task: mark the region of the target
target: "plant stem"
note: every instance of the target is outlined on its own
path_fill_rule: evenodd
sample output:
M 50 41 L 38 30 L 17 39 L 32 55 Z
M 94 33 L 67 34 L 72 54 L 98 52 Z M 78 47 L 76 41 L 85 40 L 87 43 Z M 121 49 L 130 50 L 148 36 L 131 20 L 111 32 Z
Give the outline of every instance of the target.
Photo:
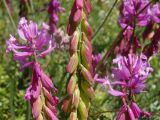
M 25 103 L 27 104 L 27 108 L 26 112 L 27 112 L 26 116 L 26 120 L 30 120 L 31 118 L 31 107 L 29 103 L 30 102 Z
M 108 19 L 111 14 L 113 10 L 113 9 L 117 3 L 118 1 L 119 0 L 115 0 L 115 1 L 111 8 L 107 14 L 104 20 L 98 28 L 92 38 L 93 40 L 91 41 L 93 41 L 95 37 L 104 25 Z
M 17 31 L 15 22 L 14 21 L 9 10 L 9 9 L 5 0 L 3 0 L 3 2 L 5 6 L 5 7 L 7 10 L 8 15 L 12 24 L 14 29 Z
M 11 120 L 15 120 L 15 116 L 14 107 L 14 100 L 15 92 L 14 94 L 15 88 L 15 81 L 13 78 L 10 82 L 10 95 L 9 99 L 10 103 L 10 110 L 11 116 Z
M 29 0 L 31 5 L 31 9 L 34 14 L 34 9 L 32 0 Z

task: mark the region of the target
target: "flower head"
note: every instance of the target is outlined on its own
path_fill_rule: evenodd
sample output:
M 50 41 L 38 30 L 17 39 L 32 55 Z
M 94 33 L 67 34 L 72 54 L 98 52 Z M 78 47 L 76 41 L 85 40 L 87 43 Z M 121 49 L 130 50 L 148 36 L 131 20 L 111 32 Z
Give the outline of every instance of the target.
M 48 29 L 49 27 L 45 24 L 43 24 L 42 30 L 38 30 L 38 25 L 32 21 L 28 22 L 25 18 L 21 18 L 21 19 L 18 26 L 18 33 L 20 37 L 23 41 L 21 43 L 16 40 L 16 38 L 11 35 L 10 34 L 10 38 L 7 42 L 7 52 L 13 52 L 14 54 L 14 59 L 19 61 L 21 65 L 21 69 L 23 69 L 26 67 L 30 67 L 32 71 L 32 77 L 30 86 L 27 89 L 25 96 L 25 100 L 29 101 L 32 107 L 32 112 L 33 118 L 37 119 L 35 120 L 43 119 L 43 115 L 41 113 L 42 111 L 46 113 L 46 116 L 52 120 L 59 120 L 56 116 L 56 107 L 55 107 L 58 103 L 58 98 L 54 96 L 54 98 L 52 95 L 50 91 L 53 89 L 56 94 L 57 90 L 54 86 L 51 79 L 49 78 L 47 74 L 44 73 L 39 63 L 38 62 L 38 58 L 40 58 L 44 57 L 54 50 L 55 46 L 55 45 L 50 34 L 48 34 Z M 41 95 L 42 96 L 44 97 L 42 99 Z M 47 49 L 45 48 L 48 47 Z
M 144 11 L 143 9 L 148 5 L 149 1 L 147 0 L 123 0 L 123 3 L 121 7 L 122 7 L 121 10 L 121 15 L 119 19 L 120 26 L 123 28 L 125 28 L 128 24 L 128 26 L 133 27 L 135 23 L 133 22 L 137 21 L 138 25 L 141 26 L 146 26 L 148 24 L 150 16 L 149 18 L 149 14 L 148 16 L 147 11 L 146 8 Z
M 48 12 L 50 15 L 50 19 L 49 23 L 50 27 L 50 33 L 54 33 L 57 29 L 57 24 L 59 20 L 58 13 L 64 11 L 64 8 L 62 8 L 58 0 L 51 0 L 49 5 Z
M 51 35 L 48 34 L 48 26 L 45 24 L 43 24 L 43 26 L 41 30 L 38 30 L 38 25 L 35 23 L 31 21 L 27 21 L 25 18 L 21 18 L 18 27 L 18 33 L 20 37 L 23 41 L 21 43 L 18 41 L 17 41 L 15 37 L 11 35 L 10 36 L 9 40 L 7 42 L 7 52 L 8 52 L 12 51 L 14 54 L 14 58 L 20 62 L 22 68 L 24 66 L 26 67 L 30 65 L 31 65 L 29 60 L 28 60 L 31 56 L 35 56 L 35 55 L 40 58 L 40 57 L 44 57 L 48 54 L 53 51 L 55 47 L 55 43 L 52 38 Z M 48 45 L 48 47 L 45 51 L 45 49 Z
M 127 57 L 123 56 L 119 56 L 115 59 L 113 61 L 114 64 L 117 64 L 117 67 L 113 68 L 112 72 L 113 74 L 114 79 L 115 77 L 116 82 L 114 82 L 118 85 L 121 85 L 127 88 L 128 89 L 130 89 L 133 94 L 139 93 L 144 89 L 145 85 L 145 81 L 148 77 L 149 75 L 152 71 L 152 69 L 147 61 L 147 60 L 146 56 L 143 55 L 137 56 L 134 54 L 129 54 Z
M 160 23 L 160 3 L 156 3 L 158 4 L 154 4 L 152 7 L 151 6 L 149 10 L 148 8 L 148 12 L 151 17 L 152 20 L 157 23 Z

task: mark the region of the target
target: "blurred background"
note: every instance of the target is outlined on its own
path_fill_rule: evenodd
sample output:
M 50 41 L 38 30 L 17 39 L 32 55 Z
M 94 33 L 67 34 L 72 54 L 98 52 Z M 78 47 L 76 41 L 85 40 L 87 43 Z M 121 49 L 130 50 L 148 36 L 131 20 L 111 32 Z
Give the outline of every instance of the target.
M 31 75 L 29 69 L 25 69 L 22 73 L 19 69 L 19 64 L 13 60 L 12 54 L 7 54 L 5 48 L 6 50 L 6 41 L 9 37 L 9 34 L 14 34 L 17 38 L 17 25 L 20 17 L 25 15 L 28 19 L 38 23 L 39 26 L 44 22 L 48 23 L 49 19 L 49 16 L 47 11 L 47 7 L 50 1 L 50 0 L 29 0 L 29 2 L 23 6 L 21 1 L 27 1 L 27 0 L 4 0 L 0 0 L 0 120 L 32 120 L 31 114 L 31 110 L 30 106 L 24 99 L 25 90 L 29 86 Z M 147 81 L 146 91 L 144 92 L 136 98 L 137 102 L 141 108 L 145 111 L 149 111 L 155 114 L 149 120 L 160 120 L 158 112 L 160 111 L 160 72 L 159 68 L 160 66 L 159 62 L 160 58 L 160 54 L 150 60 L 151 65 L 155 70 Z M 66 84 L 69 76 L 65 69 L 69 58 L 68 49 L 64 48 L 65 49 L 55 51 L 48 56 L 43 60 L 40 61 L 45 71 L 49 74 L 58 90 L 59 90 L 57 95 L 60 99 L 60 101 L 63 100 L 66 95 Z M 89 114 L 89 120 L 114 120 L 120 106 L 120 102 L 119 98 L 113 97 L 108 95 L 106 91 L 99 85 L 96 88 L 96 95 L 92 102 L 91 108 Z M 93 39 L 92 41 L 93 49 L 93 53 L 96 54 L 100 53 L 103 54 L 108 51 L 111 44 L 113 43 L 121 29 L 120 28 L 117 21 L 119 14 L 119 6 L 121 1 L 119 0 L 108 19 Z M 92 0 L 93 10 L 89 17 L 89 21 L 92 27 L 94 32 L 96 32 L 100 25 L 104 20 L 115 1 L 113 0 Z M 59 0 L 63 8 L 66 10 L 59 15 L 60 19 L 58 26 L 60 28 L 66 33 L 66 28 L 68 21 L 68 17 L 74 0 Z M 58 107 L 58 113 L 60 117 L 59 120 L 66 120 L 65 115 L 61 111 L 61 101 Z M 110 63 L 105 65 L 106 69 L 110 72 L 111 67 Z M 11 1 L 11 5 L 7 3 Z M 142 120 L 146 120 L 143 117 Z

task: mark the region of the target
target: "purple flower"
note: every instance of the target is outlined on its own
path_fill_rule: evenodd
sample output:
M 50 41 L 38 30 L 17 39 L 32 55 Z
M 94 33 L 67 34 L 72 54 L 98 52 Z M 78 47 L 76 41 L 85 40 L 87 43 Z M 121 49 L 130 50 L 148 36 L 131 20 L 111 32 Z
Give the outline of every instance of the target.
M 160 28 L 159 28 L 157 29 L 156 29 L 152 39 L 151 38 L 151 43 L 146 45 L 144 48 L 143 52 L 148 58 L 157 53 L 159 48 L 160 34 Z
M 31 83 L 31 84 L 28 88 L 25 95 L 25 99 L 29 101 L 32 99 L 37 99 L 39 97 L 40 93 L 41 86 L 40 79 L 37 73 L 36 69 L 34 69 L 33 72 Z
M 51 36 L 48 32 L 48 28 L 50 28 L 45 24 L 43 24 L 42 30 L 38 30 L 38 26 L 37 24 L 32 22 L 33 21 L 28 22 L 25 18 L 21 18 L 21 19 L 18 26 L 18 33 L 20 37 L 20 38 L 24 40 L 22 45 L 19 40 L 18 42 L 11 34 L 10 38 L 7 42 L 7 47 L 6 51 L 9 52 L 13 52 L 14 54 L 14 59 L 19 61 L 21 65 L 21 70 L 25 68 L 26 67 L 30 67 L 32 71 L 32 77 L 30 86 L 27 88 L 25 96 L 25 100 L 29 101 L 32 107 L 32 112 L 33 118 L 37 119 L 43 119 L 41 112 L 46 112 L 47 117 L 48 117 L 53 120 L 59 120 L 56 116 L 56 106 L 58 103 L 58 98 L 54 96 L 54 98 L 52 95 L 50 91 L 53 89 L 56 94 L 57 90 L 54 86 L 51 79 L 49 78 L 47 74 L 45 74 L 41 68 L 40 64 L 38 62 L 38 58 L 40 58 L 44 57 L 54 50 L 55 46 Z M 41 109 L 44 107 L 46 109 Z M 43 87 L 43 91 L 41 90 Z
M 103 87 L 108 88 L 108 93 L 114 96 L 124 96 L 125 94 L 124 93 L 113 89 L 111 83 L 109 81 L 108 77 L 106 76 L 103 78 L 98 78 L 98 77 L 97 73 L 94 78 L 95 82 L 96 82 L 102 85 Z
M 31 21 L 28 22 L 24 17 L 22 17 L 19 23 L 18 28 L 18 33 L 19 35 L 22 39 L 27 41 L 27 40 L 31 42 L 32 42 L 35 37 L 36 39 L 36 37 L 38 33 L 38 25 L 35 23 Z
M 102 58 L 102 54 L 98 53 L 100 54 L 96 54 L 92 56 L 92 64 L 94 69 L 95 69 L 97 65 L 100 61 Z
M 141 110 L 135 102 L 133 102 L 132 97 L 137 94 L 141 92 L 145 87 L 145 82 L 151 72 L 153 71 L 149 64 L 146 56 L 142 54 L 139 56 L 138 56 L 135 54 L 128 54 L 128 56 L 123 56 L 119 55 L 116 59 L 113 60 L 113 64 L 117 64 L 116 65 L 112 70 L 113 77 L 115 81 L 111 82 L 109 81 L 108 77 L 100 78 L 99 79 L 97 73 L 94 78 L 96 83 L 97 82 L 103 85 L 103 87 L 107 87 L 108 89 L 108 93 L 114 96 L 116 96 L 121 97 L 123 104 L 120 109 L 117 118 L 117 120 L 126 120 L 126 119 L 130 120 L 134 120 L 137 118 L 142 117 L 140 116 L 150 117 L 150 115 L 146 112 L 142 112 Z M 114 90 L 112 86 L 118 86 L 119 89 L 118 90 Z M 125 115 L 127 114 L 128 116 Z
M 134 114 L 135 118 L 139 118 L 142 114 L 141 115 L 142 112 L 138 105 L 134 102 L 131 103 L 131 108 Z
M 23 44 L 23 45 L 18 41 L 11 35 L 10 34 L 10 38 L 7 42 L 7 50 L 5 51 L 10 52 L 11 50 L 14 54 L 14 58 L 20 62 L 21 66 L 25 64 L 25 67 L 27 67 L 27 65 L 30 65 L 28 60 L 31 56 L 44 57 L 48 54 L 53 51 L 55 47 L 55 43 L 52 38 L 50 34 L 48 34 L 48 29 L 49 27 L 45 24 L 43 24 L 43 26 L 41 30 L 38 30 L 37 24 L 31 21 L 29 23 L 25 18 L 21 18 L 18 27 L 18 33 L 20 37 L 26 45 Z M 48 45 L 48 47 L 45 51 L 45 49 Z
M 123 3 L 121 7 L 122 7 L 121 10 L 121 15 L 119 19 L 120 26 L 123 28 L 125 28 L 128 24 L 128 26 L 133 27 L 134 25 L 135 20 L 139 26 L 146 26 L 148 23 L 150 19 L 148 18 L 150 18 L 148 14 L 147 15 L 147 11 L 146 9 L 144 10 L 143 9 L 148 5 L 149 1 L 147 0 L 123 0 Z M 141 11 L 142 9 L 143 11 Z
M 149 75 L 152 70 L 152 69 L 147 61 L 147 60 L 146 56 L 143 55 L 137 56 L 134 54 L 129 54 L 128 57 L 120 56 L 119 56 L 115 59 L 113 61 L 114 64 L 117 64 L 117 67 L 113 68 L 112 72 L 115 79 L 117 83 L 115 84 L 120 85 L 121 85 L 125 87 L 130 90 L 134 94 L 140 93 L 144 88 L 145 86 L 145 81 Z
M 125 105 L 121 106 L 121 107 L 117 116 L 117 119 L 115 120 L 126 120 L 126 115 L 125 114 L 127 110 L 127 106 Z
M 127 106 L 128 110 L 128 112 L 130 120 L 135 120 L 135 118 L 134 114 L 132 110 L 129 106 Z
M 56 110 L 55 106 L 57 105 L 59 101 L 57 97 L 54 96 L 54 98 L 50 92 L 48 92 L 52 89 L 55 91 L 53 92 L 57 92 L 57 90 L 54 86 L 50 78 L 44 73 L 40 67 L 39 63 L 35 63 L 37 62 L 33 63 L 33 68 L 32 66 L 33 71 L 31 84 L 28 88 L 25 95 L 25 99 L 31 103 L 32 107 L 32 113 L 34 118 L 38 118 L 40 116 L 40 112 L 45 103 L 44 104 L 40 98 L 40 95 L 42 95 L 41 90 L 43 87 L 43 93 L 45 100 L 46 104 L 45 106 L 49 107 L 47 108 L 50 112 L 49 116 L 50 118 L 50 114 L 54 114 L 55 118 L 56 116 Z
M 54 33 L 57 29 L 57 24 L 59 20 L 58 13 L 64 11 L 64 8 L 62 8 L 58 0 L 51 0 L 50 4 L 49 5 L 48 12 L 50 15 L 50 19 L 49 23 L 50 27 L 50 33 Z
M 142 54 L 143 55 L 138 56 L 134 54 L 130 54 L 127 56 L 120 56 L 120 55 L 115 59 L 113 60 L 113 64 L 114 64 L 118 65 L 112 69 L 112 73 L 115 80 L 115 81 L 111 84 L 120 86 L 122 93 L 126 94 L 125 95 L 124 97 L 122 96 L 124 106 L 123 104 L 122 109 L 123 107 L 123 106 L 127 107 L 127 111 L 130 118 L 130 120 L 135 120 L 135 118 L 138 118 L 143 115 L 143 113 L 135 102 L 132 102 L 132 95 L 138 94 L 139 93 L 144 90 L 145 86 L 145 82 L 149 75 L 152 71 L 152 69 L 149 64 L 146 56 Z M 122 120 L 119 118 L 123 115 L 124 115 L 123 109 L 121 110 L 121 108 L 117 118 L 119 119 L 117 120 Z M 127 103 L 129 102 L 126 101 L 131 101 L 131 105 Z
M 152 7 L 151 6 L 149 10 L 148 8 L 148 13 L 151 17 L 152 20 L 157 23 L 160 23 L 160 3 L 156 3 L 158 4 L 154 4 Z

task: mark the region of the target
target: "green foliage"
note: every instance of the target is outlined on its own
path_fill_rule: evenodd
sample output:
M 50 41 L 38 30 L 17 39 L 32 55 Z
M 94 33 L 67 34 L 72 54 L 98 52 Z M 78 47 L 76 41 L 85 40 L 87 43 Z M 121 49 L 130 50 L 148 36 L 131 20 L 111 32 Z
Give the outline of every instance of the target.
M 28 86 L 30 82 L 31 75 L 29 70 L 27 69 L 22 72 L 19 71 L 19 65 L 14 61 L 12 56 L 7 54 L 5 51 L 5 42 L 9 36 L 9 34 L 14 34 L 16 37 L 16 31 L 13 26 L 11 22 L 5 7 L 2 1 L 0 1 L 0 120 L 31 120 L 31 112 L 29 104 L 24 100 L 25 91 Z M 158 114 L 160 110 L 160 74 L 159 68 L 160 68 L 159 60 L 160 62 L 160 57 L 159 55 L 151 59 L 151 64 L 154 69 L 153 73 L 150 77 L 147 82 L 147 87 L 146 91 L 136 98 L 140 106 L 144 110 L 153 112 L 154 116 L 149 120 L 159 120 L 159 117 L 155 114 Z M 44 60 L 41 61 L 43 67 L 45 71 L 49 73 L 56 86 L 59 90 L 58 92 L 58 96 L 62 101 L 66 95 L 66 84 L 69 76 L 66 72 L 66 67 L 69 57 L 68 51 L 64 49 L 63 51 L 57 51 L 53 53 Z M 117 114 L 118 110 L 120 104 L 118 98 L 113 97 L 109 96 L 105 90 L 98 85 L 96 88 L 96 95 L 92 102 L 89 120 L 111 120 L 115 119 L 115 115 Z M 96 36 L 93 40 L 93 53 L 103 53 L 108 50 L 109 46 L 113 43 L 120 29 L 117 23 L 118 14 L 118 9 L 119 5 L 116 5 L 110 17 L 103 27 Z M 96 31 L 99 26 L 103 21 L 114 1 L 110 0 L 92 0 L 93 10 L 89 18 L 93 31 Z M 49 0 L 31 0 L 32 4 L 28 6 L 29 11 L 28 15 L 28 19 L 31 19 L 39 24 L 43 22 L 48 22 L 49 18 L 47 11 L 42 9 L 48 4 Z M 59 26 L 65 30 L 68 22 L 68 18 L 73 1 L 69 0 L 60 0 L 61 4 L 67 10 L 60 15 L 60 21 Z M 13 4 L 13 12 L 12 17 L 16 25 L 17 25 L 19 18 L 18 14 L 19 12 L 19 4 L 18 0 L 12 0 Z M 65 115 L 61 111 L 61 100 L 58 109 L 59 109 L 58 113 L 61 117 L 60 116 L 60 120 L 65 120 Z M 142 118 L 141 120 L 147 120 Z

